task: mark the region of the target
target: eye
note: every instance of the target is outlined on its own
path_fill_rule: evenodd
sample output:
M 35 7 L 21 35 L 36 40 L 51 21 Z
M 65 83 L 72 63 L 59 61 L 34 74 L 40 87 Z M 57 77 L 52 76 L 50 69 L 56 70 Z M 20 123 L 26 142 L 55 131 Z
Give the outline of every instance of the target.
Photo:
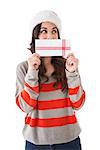
M 47 30 L 40 30 L 40 33 L 47 33 Z
M 55 28 L 52 32 L 53 34 L 57 33 L 57 30 Z

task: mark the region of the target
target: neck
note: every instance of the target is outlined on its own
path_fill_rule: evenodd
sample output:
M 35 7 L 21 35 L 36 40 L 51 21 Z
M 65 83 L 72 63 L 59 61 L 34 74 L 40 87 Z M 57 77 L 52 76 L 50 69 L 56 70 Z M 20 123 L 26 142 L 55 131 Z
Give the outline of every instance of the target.
M 48 72 L 54 68 L 52 64 L 50 63 L 46 63 L 48 64 L 45 64 L 46 71 Z
M 45 58 L 44 59 L 44 64 L 46 71 L 46 75 L 48 75 L 52 73 L 53 71 L 54 73 L 54 68 L 52 64 L 51 63 L 51 57 L 47 57 Z
M 45 57 L 44 60 L 44 64 L 46 69 L 47 69 L 52 66 L 51 61 L 51 57 Z

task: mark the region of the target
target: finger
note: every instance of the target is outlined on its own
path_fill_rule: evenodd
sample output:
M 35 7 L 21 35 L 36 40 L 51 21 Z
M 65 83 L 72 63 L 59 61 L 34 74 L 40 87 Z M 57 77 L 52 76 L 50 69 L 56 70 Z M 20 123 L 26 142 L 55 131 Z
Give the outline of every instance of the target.
M 74 57 L 73 56 L 69 56 L 67 59 L 68 62 L 74 59 Z
M 74 56 L 75 57 L 73 53 L 69 53 L 67 57 L 67 59 L 72 56 Z
M 34 64 L 36 65 L 32 65 L 33 69 L 36 68 L 34 69 L 38 69 L 38 65 Z
M 76 59 L 74 55 L 70 55 L 67 59 Z
M 72 61 L 76 63 L 77 63 L 78 59 L 72 56 L 70 56 L 67 60 L 67 61 L 69 65 Z
M 40 64 L 41 63 L 40 59 L 38 59 L 34 60 Z
M 32 56 L 29 60 L 31 61 L 29 62 L 40 61 L 40 59 L 36 57 L 32 58 Z
M 71 64 L 76 65 L 78 64 L 78 59 L 74 58 L 68 62 L 70 63 L 68 64 L 73 65 Z
M 33 53 L 33 56 L 40 58 L 40 55 L 37 53 Z
M 73 65 L 77 62 L 76 61 L 72 59 L 73 60 L 69 60 L 69 65 Z
M 73 62 L 75 61 L 71 58 L 70 57 L 67 61 L 67 64 L 70 65 L 73 60 Z
M 39 60 L 37 60 L 32 63 L 36 63 L 40 65 L 41 61 Z

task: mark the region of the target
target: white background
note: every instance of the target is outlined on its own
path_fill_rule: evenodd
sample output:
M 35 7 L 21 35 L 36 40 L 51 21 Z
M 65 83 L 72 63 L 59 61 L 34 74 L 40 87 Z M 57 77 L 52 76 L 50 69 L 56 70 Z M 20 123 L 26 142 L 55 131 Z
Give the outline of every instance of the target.
M 6 1 L 8 0 L 2 0 L 0 3 L 0 149 L 7 150 L 5 149 L 14 150 L 24 150 L 24 143 L 25 145 L 24 139 L 22 135 L 22 131 L 24 124 L 24 120 L 25 114 L 18 109 L 15 103 L 15 97 L 14 99 L 15 89 L 16 67 L 18 63 L 27 59 L 28 55 L 27 46 L 28 48 L 31 38 L 31 34 L 29 28 L 31 20 L 35 14 L 41 10 L 48 9 L 55 11 L 60 17 L 62 21 L 62 27 L 63 25 L 62 34 L 62 38 L 68 38 L 71 42 L 71 46 L 73 51 L 79 59 L 80 63 L 79 68 L 81 76 L 83 86 L 86 92 L 86 102 L 84 106 L 81 110 L 77 112 L 77 116 L 79 120 L 82 131 L 80 135 L 82 144 L 83 150 L 98 150 L 100 146 L 100 100 L 100 66 L 99 68 L 100 62 L 100 14 L 100 7 L 99 0 L 26 0 L 12 0 Z

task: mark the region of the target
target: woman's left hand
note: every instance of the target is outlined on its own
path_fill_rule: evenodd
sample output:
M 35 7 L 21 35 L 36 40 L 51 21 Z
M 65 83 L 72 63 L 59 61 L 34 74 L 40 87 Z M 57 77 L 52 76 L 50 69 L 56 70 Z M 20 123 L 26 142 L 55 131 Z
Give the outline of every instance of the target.
M 69 54 L 66 59 L 66 64 L 65 65 L 66 69 L 70 72 L 74 72 L 78 67 L 78 64 L 79 60 L 73 55 L 75 54 Z

